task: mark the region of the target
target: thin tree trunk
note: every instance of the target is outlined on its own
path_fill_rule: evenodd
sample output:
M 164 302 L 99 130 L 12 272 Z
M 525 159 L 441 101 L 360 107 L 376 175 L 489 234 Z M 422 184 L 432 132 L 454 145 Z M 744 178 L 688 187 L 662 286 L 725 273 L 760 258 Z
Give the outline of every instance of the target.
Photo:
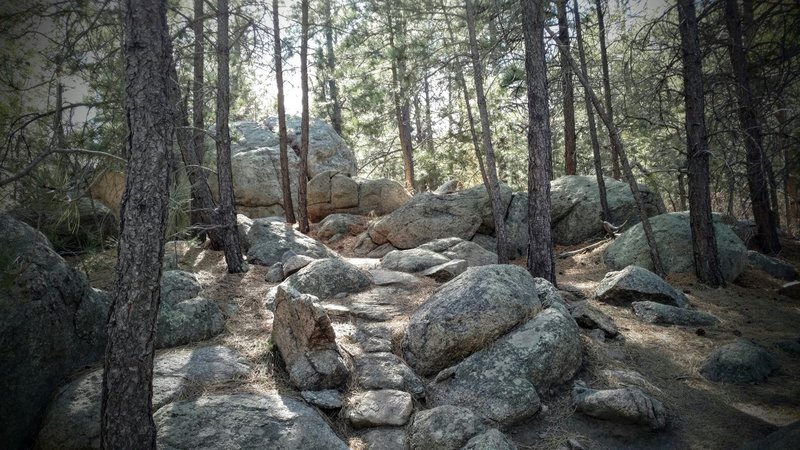
M 555 261 L 553 251 L 550 190 L 550 171 L 552 156 L 550 134 L 545 52 L 543 36 L 545 2 L 533 0 L 522 0 L 522 28 L 524 37 L 526 78 L 529 121 L 527 134 L 528 144 L 528 228 L 529 244 L 527 256 L 527 267 L 532 276 L 544 278 L 554 284 L 556 283 Z
M 609 65 L 607 53 L 606 36 L 602 0 L 596 0 L 597 15 L 599 28 L 599 33 L 601 64 L 603 77 L 603 87 L 605 99 L 605 108 L 610 119 L 614 120 L 612 99 L 610 83 Z M 611 141 L 612 175 L 614 179 L 620 180 L 622 176 L 620 170 L 620 150 L 615 144 L 613 138 Z
M 678 169 L 678 182 L 679 202 L 680 210 L 685 212 L 688 208 L 686 201 L 687 196 L 686 193 L 684 182 L 685 173 L 683 169 Z
M 387 14 L 389 30 L 390 48 L 394 56 L 391 67 L 393 80 L 395 111 L 404 166 L 405 186 L 409 192 L 415 192 L 415 180 L 413 156 L 413 149 L 410 128 L 410 108 L 405 87 L 406 77 L 405 43 L 396 44 L 396 37 L 404 32 L 395 29 L 395 23 L 392 17 L 392 10 Z
M 735 90 L 738 103 L 738 113 L 740 125 L 745 136 L 744 143 L 746 152 L 747 170 L 747 178 L 753 214 L 758 230 L 757 241 L 761 250 L 766 254 L 773 255 L 777 254 L 781 248 L 773 215 L 770 208 L 769 194 L 765 170 L 765 158 L 761 130 L 757 120 L 752 93 L 750 89 L 738 11 L 735 0 L 725 0 L 725 11 L 726 23 L 729 35 L 729 51 L 736 84 Z
M 592 148 L 594 165 L 602 211 L 602 220 L 606 221 L 613 224 L 613 219 L 608 204 L 603 172 L 601 154 L 594 113 L 589 94 L 584 89 L 584 98 Z M 576 39 L 578 47 L 581 70 L 584 77 L 588 79 L 588 73 L 585 53 L 583 43 L 579 9 L 577 0 L 573 2 L 576 33 Z M 569 62 L 565 61 L 568 67 Z
M 302 102 L 301 127 L 300 164 L 298 187 L 299 230 L 303 233 L 309 233 L 309 225 L 307 203 L 308 165 L 309 133 L 308 67 L 307 63 L 309 31 L 308 16 L 309 0 L 301 0 L 301 80 Z
M 236 214 L 234 205 L 235 201 L 231 163 L 231 140 L 229 128 L 230 89 L 229 66 L 230 51 L 229 47 L 228 12 L 228 0 L 218 0 L 217 22 L 217 51 L 218 67 L 216 124 L 217 168 L 220 200 L 218 208 L 218 222 L 220 226 L 220 232 L 223 237 L 223 247 L 228 273 L 241 273 L 247 270 L 241 250 L 237 228 Z
M 56 99 L 53 128 L 54 136 L 53 143 L 55 147 L 61 149 L 66 148 L 66 142 L 63 124 L 63 85 L 59 77 L 56 86 Z
M 689 211 L 695 272 L 699 281 L 712 287 L 725 286 L 725 281 L 722 275 L 713 223 L 709 179 L 709 155 L 705 122 L 705 113 L 702 62 L 694 0 L 678 0 L 679 28 L 681 36 L 685 106 L 685 122 L 687 141 L 689 196 Z
M 421 148 L 424 143 L 424 139 L 422 110 L 421 101 L 420 103 L 419 95 L 415 94 L 414 97 L 414 118 L 416 130 L 415 138 L 418 148 Z
M 481 123 L 483 143 L 486 154 L 486 173 L 488 182 L 485 186 L 491 202 L 495 227 L 496 243 L 496 250 L 499 264 L 508 264 L 508 245 L 505 227 L 505 209 L 502 204 L 500 183 L 498 177 L 491 132 L 490 120 L 484 92 L 482 70 L 477 42 L 475 26 L 475 11 L 471 0 L 465 0 L 466 17 L 477 101 Z
M 325 0 L 326 21 L 325 26 L 326 54 L 326 60 L 328 76 L 328 86 L 331 105 L 331 112 L 330 117 L 331 121 L 331 125 L 338 135 L 342 136 L 342 119 L 341 106 L 338 93 L 338 88 L 335 76 L 336 64 L 333 41 L 333 26 L 332 19 L 333 15 L 332 4 L 332 0 Z
M 209 212 L 202 209 L 210 207 L 206 199 L 200 198 L 206 194 L 199 191 L 203 188 L 195 184 L 205 182 L 207 188 L 207 175 L 203 169 L 205 152 L 204 147 L 205 134 L 204 113 L 205 104 L 204 95 L 204 41 L 205 37 L 204 26 L 204 0 L 193 0 L 194 18 L 192 25 L 194 34 L 193 53 L 192 108 L 192 117 L 191 148 L 185 149 L 181 146 L 182 154 L 190 182 L 191 200 L 190 221 L 195 234 L 200 238 L 204 238 L 205 234 L 204 228 L 209 226 L 213 222 L 208 222 Z M 192 151 L 195 155 L 188 158 L 191 162 L 187 161 L 185 151 Z M 221 242 L 211 243 L 218 247 Z
M 574 175 L 577 173 L 576 152 L 576 136 L 575 125 L 574 94 L 572 73 L 568 63 L 562 55 L 561 64 L 563 105 L 564 123 L 564 131 L 565 149 L 564 153 L 565 163 L 565 175 Z M 569 26 L 567 16 L 567 4 L 568 0 L 557 0 L 558 15 L 559 35 L 561 40 L 569 50 Z
M 654 272 L 663 278 L 665 274 L 661 261 L 656 243 L 642 197 L 622 144 L 619 132 L 610 116 L 605 110 L 601 101 L 597 96 L 570 55 L 568 61 L 574 72 L 588 94 L 596 110 L 607 128 L 612 144 L 617 148 L 623 172 L 633 195 L 645 236 L 647 240 Z M 561 46 L 557 36 L 554 32 L 546 28 L 545 29 L 550 36 L 559 46 L 559 51 L 568 55 Z
M 291 191 L 288 156 L 288 150 L 285 107 L 283 85 L 282 55 L 280 34 L 279 13 L 279 4 L 278 0 L 273 0 L 274 55 L 276 72 L 279 145 L 282 189 L 283 191 L 283 203 L 286 222 L 292 224 L 296 222 Z
M 434 151 L 432 125 L 431 104 L 429 80 L 427 74 L 424 78 L 424 82 L 423 86 L 424 90 L 425 106 L 425 142 L 428 153 L 432 155 Z
M 125 189 L 122 200 L 116 276 L 107 327 L 107 344 L 105 353 L 101 407 L 101 449 L 156 449 L 156 430 L 152 415 L 152 377 L 156 320 L 160 304 L 160 280 L 169 202 L 169 157 L 174 128 L 174 113 L 168 102 L 170 86 L 169 73 L 172 65 L 171 44 L 167 27 L 166 2 L 152 0 L 127 0 L 123 2 L 124 34 L 124 79 L 128 161 Z

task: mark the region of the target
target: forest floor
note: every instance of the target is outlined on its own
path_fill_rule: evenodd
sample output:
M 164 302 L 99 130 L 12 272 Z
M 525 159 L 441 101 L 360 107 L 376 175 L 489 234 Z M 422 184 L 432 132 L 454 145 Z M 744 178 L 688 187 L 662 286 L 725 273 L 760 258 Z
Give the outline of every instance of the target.
M 618 307 L 591 300 L 591 295 L 607 270 L 602 262 L 604 245 L 589 252 L 557 260 L 558 283 L 562 286 L 569 285 L 583 292 L 594 306 L 614 319 L 622 336 L 602 342 L 583 332 L 584 364 L 576 378 L 584 380 L 593 388 L 616 387 L 603 370 L 637 371 L 646 381 L 645 390 L 663 402 L 669 413 L 668 430 L 655 432 L 629 425 L 617 425 L 575 413 L 571 403 L 569 382 L 561 392 L 542 399 L 543 410 L 533 418 L 506 430 L 520 449 L 557 449 L 572 437 L 588 449 L 736 449 L 800 418 L 800 357 L 779 348 L 776 342 L 800 339 L 800 302 L 776 294 L 783 282 L 749 268 L 733 283 L 724 288 L 712 289 L 698 283 L 692 274 L 672 275 L 666 280 L 687 295 L 693 308 L 713 314 L 721 320 L 717 325 L 704 328 L 654 325 L 639 321 L 630 308 Z M 253 369 L 249 379 L 208 388 L 206 392 L 262 392 L 278 390 L 285 395 L 300 397 L 289 385 L 286 373 L 269 344 L 273 315 L 262 306 L 271 284 L 264 282 L 267 267 L 252 266 L 247 274 L 227 274 L 222 253 L 183 243 L 169 248 L 167 252 L 177 252 L 182 270 L 194 272 L 203 286 L 203 296 L 217 301 L 226 316 L 226 331 L 201 345 L 220 344 L 234 348 L 251 362 Z M 758 384 L 729 384 L 709 382 L 697 372 L 706 356 L 718 347 L 739 337 L 749 338 L 763 346 L 778 359 L 781 368 L 766 381 Z M 73 262 L 86 272 L 94 287 L 110 290 L 113 284 L 115 251 L 110 250 Z M 436 284 L 428 280 L 406 298 L 396 298 L 399 315 L 389 322 L 397 339 L 401 336 L 408 317 L 436 288 Z M 356 449 L 361 448 L 358 435 L 333 413 L 328 418 L 333 427 Z M 784 240 L 781 257 L 800 268 L 800 240 Z M 345 343 L 357 324 L 351 319 L 334 318 L 336 330 Z M 352 258 L 353 238 L 331 246 L 343 256 Z M 581 247 L 557 247 L 556 254 Z

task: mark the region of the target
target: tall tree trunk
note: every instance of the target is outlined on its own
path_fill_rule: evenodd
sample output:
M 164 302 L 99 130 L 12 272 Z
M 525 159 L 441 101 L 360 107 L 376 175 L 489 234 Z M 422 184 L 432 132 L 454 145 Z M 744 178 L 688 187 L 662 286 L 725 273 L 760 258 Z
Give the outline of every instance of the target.
M 528 227 L 529 244 L 527 258 L 527 267 L 532 276 L 543 278 L 555 284 L 556 279 L 551 222 L 550 171 L 552 156 L 550 134 L 545 52 L 543 36 L 545 2 L 534 0 L 522 0 L 522 28 L 524 37 L 526 78 L 529 121 L 527 134 L 528 144 Z
M 610 119 L 614 120 L 612 99 L 610 83 L 609 65 L 607 53 L 606 36 L 603 9 L 603 0 L 596 0 L 597 15 L 599 28 L 599 36 L 601 63 L 603 78 L 603 87 L 605 99 L 605 109 Z M 620 180 L 622 176 L 620 170 L 620 150 L 615 144 L 612 138 L 611 143 L 612 175 L 615 179 Z
M 210 206 L 203 197 L 202 186 L 195 184 L 205 182 L 207 187 L 207 174 L 203 169 L 205 152 L 204 147 L 205 134 L 204 113 L 205 104 L 204 95 L 204 41 L 205 37 L 204 26 L 204 0 L 193 0 L 194 18 L 192 26 L 194 34 L 193 55 L 192 104 L 192 118 L 191 147 L 187 149 L 181 148 L 182 154 L 190 182 L 191 200 L 190 221 L 195 234 L 203 239 L 206 233 L 204 230 L 212 223 L 207 221 L 210 213 L 202 210 Z M 196 167 L 190 167 L 184 151 L 192 151 L 195 155 L 189 158 Z M 219 249 L 222 242 L 211 243 Z
M 683 72 L 685 104 L 685 123 L 687 139 L 687 147 L 689 194 L 689 211 L 692 236 L 693 258 L 696 275 L 701 282 L 713 287 L 725 286 L 725 282 L 721 271 L 712 216 L 709 180 L 709 155 L 704 114 L 705 114 L 702 62 L 694 0 L 678 0 L 679 26 L 682 48 Z
M 123 2 L 124 34 L 123 54 L 126 121 L 128 130 L 127 145 L 128 159 L 125 189 L 122 200 L 116 276 L 107 327 L 108 340 L 105 353 L 101 410 L 101 447 L 105 449 L 156 449 L 156 431 L 152 416 L 152 382 L 155 330 L 160 301 L 160 280 L 169 202 L 169 157 L 174 128 L 174 113 L 169 104 L 169 74 L 172 63 L 171 44 L 167 26 L 165 2 L 153 0 L 127 0 Z
M 300 164 L 298 187 L 299 230 L 303 233 L 309 233 L 309 225 L 307 203 L 308 165 L 309 135 L 308 65 L 307 63 L 309 31 L 308 16 L 309 0 L 301 0 L 301 80 L 302 102 L 301 127 Z
M 498 177 L 491 132 L 490 120 L 484 92 L 481 64 L 475 29 L 475 12 L 472 0 L 465 0 L 466 17 L 477 101 L 481 123 L 483 143 L 486 154 L 486 173 L 488 183 L 484 183 L 491 202 L 495 227 L 496 243 L 496 250 L 499 264 L 508 264 L 508 245 L 505 226 L 505 209 L 502 203 L 500 185 Z
M 765 158 L 761 131 L 757 118 L 752 93 L 750 89 L 738 11 L 735 0 L 725 0 L 725 12 L 726 24 L 729 35 L 729 51 L 736 84 L 735 89 L 738 105 L 738 113 L 740 125 L 745 136 L 744 143 L 746 152 L 747 170 L 747 178 L 753 214 L 758 230 L 757 241 L 761 250 L 766 254 L 773 255 L 777 254 L 781 248 L 774 219 L 770 207 L 769 194 L 765 170 Z
M 279 13 L 279 4 L 278 0 L 273 0 L 273 21 L 274 43 L 274 51 L 277 91 L 277 98 L 279 141 L 281 176 L 283 195 L 283 204 L 286 222 L 292 224 L 296 222 L 292 197 L 290 179 L 288 159 L 288 150 L 285 107 L 283 85 L 282 54 L 280 34 Z
M 62 149 L 66 148 L 66 141 L 63 124 L 63 85 L 60 78 L 57 78 L 56 91 L 55 112 L 53 118 L 53 143 L 55 148 Z
M 237 228 L 236 214 L 234 205 L 235 201 L 231 163 L 231 140 L 229 128 L 230 89 L 229 68 L 229 35 L 228 20 L 229 16 L 228 5 L 228 0 L 218 0 L 217 22 L 217 51 L 218 67 L 216 124 L 217 168 L 220 200 L 218 208 L 218 221 L 223 239 L 223 247 L 228 273 L 241 273 L 247 270 L 241 250 Z
M 434 150 L 433 137 L 431 107 L 430 89 L 428 76 L 426 74 L 423 85 L 425 104 L 425 144 L 429 154 L 433 155 Z
M 627 158 L 618 130 L 611 117 L 604 108 L 602 102 L 595 93 L 575 62 L 561 45 L 556 34 L 545 27 L 545 30 L 558 45 L 561 52 L 569 56 L 568 61 L 578 79 L 588 94 L 598 114 L 604 122 L 613 146 L 617 147 L 622 170 L 634 198 L 639 216 L 648 245 L 654 272 L 663 278 L 665 274 L 657 246 L 641 194 Z
M 602 211 L 602 220 L 613 223 L 613 221 L 608 203 L 602 166 L 602 160 L 594 113 L 589 94 L 584 89 L 584 99 L 593 154 L 593 159 Z M 588 72 L 585 53 L 583 43 L 579 9 L 577 0 L 573 3 L 576 34 L 576 39 L 578 48 L 581 71 L 584 77 L 588 79 Z M 561 61 L 565 62 L 567 67 L 569 66 L 569 61 Z
M 574 175 L 577 173 L 576 152 L 576 134 L 575 127 L 574 94 L 572 73 L 568 63 L 562 55 L 561 64 L 563 105 L 564 123 L 564 131 L 565 149 L 564 153 L 565 163 L 565 175 Z M 569 26 L 567 16 L 567 4 L 568 0 L 557 0 L 558 15 L 559 35 L 561 40 L 569 50 Z
M 336 64 L 334 51 L 333 32 L 333 19 L 332 0 L 325 0 L 325 11 L 326 15 L 325 20 L 326 59 L 328 78 L 328 86 L 331 105 L 330 114 L 331 125 L 338 135 L 342 136 L 342 119 L 341 106 L 338 93 L 338 88 L 335 76 Z
M 389 31 L 390 49 L 393 55 L 391 70 L 392 70 L 395 112 L 401 146 L 401 150 L 404 166 L 405 186 L 408 191 L 413 193 L 415 189 L 415 180 L 412 142 L 410 128 L 410 109 L 406 86 L 406 67 L 405 44 L 396 42 L 396 37 L 404 35 L 404 30 L 395 29 L 396 24 L 392 16 L 393 12 L 390 10 L 387 15 Z

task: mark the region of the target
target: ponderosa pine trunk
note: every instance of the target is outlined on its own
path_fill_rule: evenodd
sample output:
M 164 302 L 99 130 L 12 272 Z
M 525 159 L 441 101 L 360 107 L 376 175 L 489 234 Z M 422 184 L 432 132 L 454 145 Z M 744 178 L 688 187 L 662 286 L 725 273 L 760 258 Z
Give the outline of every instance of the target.
M 490 120 L 484 92 L 482 70 L 477 42 L 475 26 L 475 12 L 472 0 L 465 0 L 466 17 L 476 96 L 481 123 L 483 144 L 486 154 L 486 174 L 488 183 L 485 184 L 492 208 L 495 227 L 496 249 L 499 264 L 508 264 L 508 245 L 505 227 L 505 209 L 502 203 L 500 185 L 497 173 L 496 163 L 492 139 Z
M 728 47 L 735 80 L 735 91 L 738 103 L 738 115 L 741 129 L 745 136 L 744 143 L 746 153 L 747 171 L 747 179 L 753 215 L 757 226 L 757 241 L 762 252 L 769 255 L 774 255 L 780 252 L 781 247 L 777 233 L 777 229 L 770 206 L 769 193 L 766 176 L 762 136 L 755 109 L 754 101 L 750 87 L 748 78 L 746 57 L 744 51 L 738 10 L 736 0 L 725 0 L 725 16 L 729 37 Z
M 564 138 L 565 146 L 564 153 L 565 167 L 565 175 L 574 175 L 577 173 L 576 150 L 576 140 L 574 98 L 573 79 L 572 72 L 567 61 L 562 55 L 560 63 L 562 79 L 563 112 L 564 118 Z M 557 14 L 560 40 L 569 48 L 569 26 L 567 16 L 567 4 L 568 0 L 557 0 L 558 13 Z
M 303 233 L 309 233 L 309 225 L 307 203 L 308 163 L 309 139 L 309 107 L 308 92 L 309 88 L 308 79 L 308 67 L 307 63 L 309 30 L 308 16 L 309 0 L 301 0 L 301 79 L 302 102 L 301 125 L 300 164 L 298 186 L 298 212 L 299 230 Z
M 228 20 L 229 20 L 228 0 L 218 0 L 217 7 L 217 52 L 218 68 L 216 124 L 217 168 L 220 201 L 217 210 L 219 229 L 223 242 L 223 251 L 229 273 L 241 273 L 247 270 L 241 250 L 237 226 L 231 162 L 231 140 L 229 126 L 230 90 L 229 63 L 230 57 Z
M 204 110 L 205 106 L 204 85 L 204 41 L 205 37 L 204 24 L 204 0 L 193 0 L 194 19 L 192 25 L 194 36 L 192 61 L 193 65 L 192 94 L 192 118 L 191 147 L 187 149 L 181 148 L 183 157 L 190 183 L 191 198 L 189 215 L 194 234 L 201 238 L 205 236 L 207 227 L 211 226 L 211 222 L 207 222 L 209 215 L 214 211 L 203 211 L 210 206 L 204 200 L 204 193 L 198 192 L 203 188 L 195 183 L 205 182 L 207 186 L 207 173 L 202 169 L 205 154 L 204 147 L 205 135 Z M 185 156 L 184 151 L 191 151 L 196 154 L 189 158 L 192 162 L 192 167 Z M 212 242 L 212 248 L 220 248 L 221 242 Z
M 277 93 L 278 126 L 279 142 L 279 153 L 281 172 L 281 177 L 283 196 L 283 205 L 286 222 L 292 224 L 296 222 L 292 197 L 291 190 L 288 156 L 288 144 L 283 83 L 282 56 L 282 48 L 280 36 L 279 9 L 279 4 L 278 0 L 273 0 L 273 22 L 274 54 L 276 75 Z
M 550 174 L 552 155 L 547 87 L 545 51 L 543 36 L 545 2 L 534 0 L 522 0 L 522 29 L 524 37 L 527 96 L 529 119 L 527 135 L 528 145 L 528 227 L 529 245 L 527 255 L 527 267 L 532 276 L 544 278 L 555 285 L 556 277 L 551 223 Z
M 685 122 L 687 141 L 688 176 L 689 194 L 689 211 L 695 272 L 699 281 L 712 287 L 717 287 L 725 285 L 719 260 L 712 216 L 709 165 L 709 155 L 705 122 L 705 113 L 702 62 L 694 0 L 678 0 L 679 23 L 682 51 L 685 106 Z
M 608 204 L 600 151 L 600 147 L 594 113 L 589 94 L 584 89 L 584 100 L 586 109 L 587 119 L 593 155 L 593 161 L 598 185 L 598 189 L 602 212 L 602 220 L 606 221 L 613 224 L 613 219 Z M 588 79 L 588 73 L 585 53 L 583 43 L 579 9 L 577 0 L 573 3 L 576 34 L 576 40 L 578 49 L 581 71 L 584 77 Z M 565 61 L 567 66 L 569 66 L 569 61 Z
M 325 31 L 326 53 L 326 61 L 328 77 L 328 88 L 330 99 L 330 113 L 331 125 L 338 135 L 342 136 L 342 117 L 340 99 L 339 101 L 338 87 L 335 76 L 336 66 L 336 62 L 334 50 L 333 27 L 333 19 L 332 0 L 325 0 Z
M 600 50 L 602 74 L 603 87 L 605 102 L 605 109 L 613 123 L 614 118 L 610 82 L 610 73 L 607 53 L 606 34 L 604 19 L 602 0 L 596 0 L 597 18 L 598 18 Z M 622 177 L 620 170 L 620 161 L 619 148 L 615 146 L 614 141 L 610 139 L 611 145 L 612 175 L 614 179 L 620 180 Z
M 107 327 L 107 337 L 102 388 L 100 446 L 105 449 L 156 449 L 156 430 L 152 415 L 152 377 L 156 321 L 160 303 L 160 281 L 169 203 L 169 160 L 174 129 L 174 112 L 169 102 L 170 81 L 169 75 L 172 64 L 172 48 L 167 26 L 166 3 L 158 0 L 127 0 L 122 3 L 124 38 L 123 44 L 125 109 L 127 130 L 126 149 L 128 156 L 126 179 L 121 207 L 116 276 Z
M 396 37 L 403 34 L 404 30 L 396 30 L 392 11 L 389 11 L 388 20 L 390 49 L 392 54 L 391 69 L 392 73 L 394 106 L 404 167 L 405 187 L 409 192 L 414 193 L 416 185 L 411 132 L 410 127 L 410 108 L 406 86 L 406 67 L 405 44 L 396 42 Z

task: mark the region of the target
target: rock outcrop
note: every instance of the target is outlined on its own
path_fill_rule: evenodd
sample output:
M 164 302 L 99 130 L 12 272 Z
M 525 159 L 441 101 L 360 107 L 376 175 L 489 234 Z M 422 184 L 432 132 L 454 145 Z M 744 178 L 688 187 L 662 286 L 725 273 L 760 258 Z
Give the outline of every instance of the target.
M 308 182 L 308 204 L 309 220 L 317 222 L 332 214 L 343 213 L 347 214 L 383 216 L 406 204 L 411 198 L 407 191 L 398 182 L 387 179 L 354 179 L 337 171 L 327 171 L 317 175 Z
M 283 256 L 288 252 L 292 252 L 297 255 L 304 255 L 316 259 L 336 257 L 335 253 L 319 242 L 298 232 L 290 225 L 284 223 L 282 218 L 273 217 L 252 220 L 248 225 L 249 229 L 247 235 L 248 259 L 250 263 L 268 266 L 283 261 Z

